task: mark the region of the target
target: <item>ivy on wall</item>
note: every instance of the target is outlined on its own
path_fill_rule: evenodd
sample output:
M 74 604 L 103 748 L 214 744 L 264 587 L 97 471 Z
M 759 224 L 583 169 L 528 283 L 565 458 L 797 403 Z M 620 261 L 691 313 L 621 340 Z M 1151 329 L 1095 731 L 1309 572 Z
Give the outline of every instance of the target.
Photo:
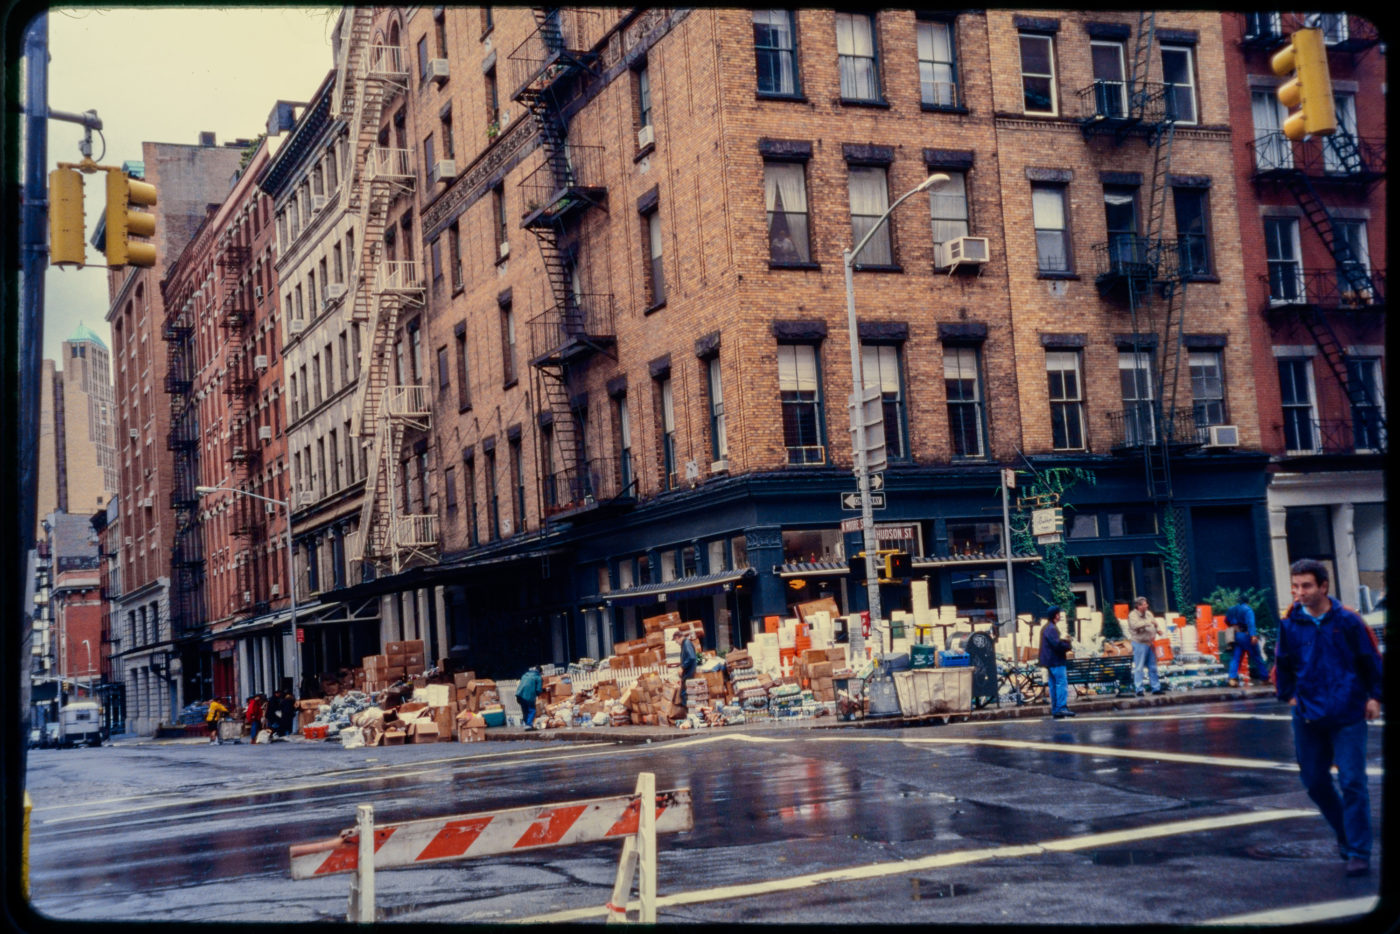
M 1011 539 L 1016 553 L 1039 552 L 1042 562 L 1032 566 L 1031 573 L 1044 584 L 1050 595 L 1048 599 L 1040 595 L 1044 608 L 1059 607 L 1064 611 L 1067 620 L 1072 623 L 1076 618 L 1076 610 L 1071 582 L 1070 563 L 1078 561 L 1068 556 L 1063 542 L 1046 545 L 1037 545 L 1031 532 L 1031 510 L 1025 506 L 1019 506 L 1011 515 Z M 1039 471 L 1030 481 L 1022 483 L 1019 494 L 1022 501 L 1040 497 L 1050 497 L 1057 506 L 1072 508 L 1064 499 L 1064 494 L 1081 481 L 1092 485 L 1096 483 L 1096 474 L 1084 468 L 1055 467 Z

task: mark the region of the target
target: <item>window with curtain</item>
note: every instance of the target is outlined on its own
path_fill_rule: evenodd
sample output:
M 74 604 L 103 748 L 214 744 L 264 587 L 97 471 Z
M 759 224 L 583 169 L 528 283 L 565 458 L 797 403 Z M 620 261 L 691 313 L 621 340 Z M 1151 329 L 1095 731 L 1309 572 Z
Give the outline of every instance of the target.
M 1047 350 L 1046 356 L 1052 435 L 1052 449 L 1057 450 L 1081 450 L 1085 449 L 1083 384 L 1080 369 L 1080 352 L 1071 350 Z
M 672 381 L 669 373 L 658 381 L 658 389 L 661 411 L 661 444 L 663 459 L 663 487 L 668 490 L 676 487 L 679 483 L 675 433 L 676 427 Z
M 1349 357 L 1346 362 L 1348 381 L 1365 392 L 1365 402 L 1351 404 L 1352 434 L 1353 445 L 1359 451 L 1379 451 L 1385 448 L 1382 401 L 1383 397 L 1381 381 L 1381 361 L 1374 357 Z
M 779 344 L 777 356 L 778 360 L 780 399 L 782 407 L 784 436 L 788 464 L 819 464 L 825 461 L 822 430 L 823 424 L 817 351 L 817 346 L 812 344 Z
M 636 491 L 631 489 L 634 476 L 632 456 L 632 445 L 628 401 L 626 395 L 618 395 L 616 399 L 616 419 L 620 480 L 623 492 L 635 495 Z
M 1197 123 L 1197 108 L 1194 69 L 1194 50 L 1189 46 L 1165 46 L 1161 47 L 1163 80 L 1166 93 L 1167 114 L 1174 117 L 1177 123 L 1192 124 Z
M 1023 111 L 1027 113 L 1056 115 L 1057 110 L 1054 63 L 1053 38 L 1048 34 L 1020 33 L 1019 42 L 1023 91 Z
M 948 345 L 943 348 L 943 362 L 951 448 L 954 457 L 980 457 L 984 455 L 983 442 L 982 401 L 980 389 L 979 364 L 979 351 L 977 347 Z
M 1184 274 L 1192 276 L 1211 276 L 1211 268 L 1207 218 L 1208 212 L 1207 189 L 1175 187 L 1173 195 L 1181 268 Z
M 764 165 L 765 199 L 770 247 L 770 263 L 810 263 L 810 245 L 805 177 L 805 165 L 801 163 L 766 161 Z
M 880 99 L 880 94 L 875 45 L 875 28 L 873 15 L 854 13 L 837 13 L 835 19 L 841 96 L 842 100 L 865 101 L 876 101 Z
M 887 459 L 897 459 L 905 457 L 905 439 L 907 435 L 906 411 L 902 391 L 900 347 L 894 344 L 862 344 L 862 380 L 867 388 L 879 388 L 881 393 L 886 455 Z
M 789 10 L 754 10 L 753 15 L 754 43 L 756 63 L 757 89 L 760 93 L 786 95 L 796 95 L 800 93 L 796 55 L 794 12 Z
M 887 168 L 880 166 L 849 166 L 848 177 L 853 244 L 859 244 L 888 208 Z M 894 263 L 889 223 L 883 223 L 856 258 L 856 266 L 888 266 Z
M 1039 272 L 1069 272 L 1070 268 L 1067 220 L 1065 205 L 1065 190 L 1062 186 L 1032 185 L 1033 222 L 1036 240 L 1038 267 Z
M 1279 358 L 1277 361 L 1285 447 L 1289 452 L 1313 452 L 1318 448 L 1312 390 L 1311 360 L 1307 358 Z
M 968 235 L 970 231 L 968 203 L 965 173 L 960 171 L 942 170 L 948 177 L 948 182 L 929 190 L 932 224 L 933 243 L 943 243 L 955 238 Z
M 1219 349 L 1189 350 L 1188 359 L 1192 391 L 1193 408 L 1195 427 L 1200 428 L 1227 423 L 1223 382 L 1223 355 Z
M 650 288 L 650 302 L 653 307 L 666 301 L 666 293 L 663 263 L 663 242 L 659 210 L 654 209 L 645 215 L 648 244 L 648 280 Z
M 1266 261 L 1269 277 L 1271 302 L 1278 303 L 1296 301 L 1303 295 L 1302 271 L 1298 239 L 1298 224 L 1295 218 L 1264 218 Z
M 648 68 L 643 67 L 636 70 L 636 85 L 638 97 L 639 119 L 639 127 L 652 126 L 652 105 L 649 72 Z
M 1369 276 L 1369 250 L 1366 222 L 1361 220 L 1343 220 L 1333 219 L 1334 234 L 1339 241 L 1345 242 L 1351 253 L 1352 259 L 1337 262 L 1338 289 L 1344 305 L 1369 304 L 1370 295 L 1363 296 Z
M 725 407 L 719 357 L 717 353 L 706 361 L 708 398 L 710 411 L 711 447 L 712 459 L 717 461 L 727 459 L 728 453 Z
M 1115 188 L 1105 187 L 1103 193 L 1110 260 L 1116 269 L 1127 263 L 1144 261 L 1146 257 L 1139 255 L 1138 244 L 1137 188 Z
M 1127 115 L 1127 93 L 1124 42 L 1095 40 L 1090 42 L 1091 60 L 1094 80 L 1095 114 L 1103 117 L 1121 118 Z
M 1356 147 L 1357 123 L 1354 93 L 1334 93 L 1334 114 L 1336 125 L 1335 133 L 1322 137 L 1324 169 L 1328 174 L 1348 174 L 1360 169 L 1361 165 L 1354 155 Z
M 927 107 L 958 107 L 957 80 L 954 53 L 953 24 L 949 22 L 919 20 L 917 24 L 917 46 L 921 101 Z
M 1156 441 L 1153 401 L 1152 355 L 1147 352 L 1129 351 L 1119 351 L 1119 364 L 1120 384 L 1124 409 L 1124 442 L 1130 445 L 1152 444 Z

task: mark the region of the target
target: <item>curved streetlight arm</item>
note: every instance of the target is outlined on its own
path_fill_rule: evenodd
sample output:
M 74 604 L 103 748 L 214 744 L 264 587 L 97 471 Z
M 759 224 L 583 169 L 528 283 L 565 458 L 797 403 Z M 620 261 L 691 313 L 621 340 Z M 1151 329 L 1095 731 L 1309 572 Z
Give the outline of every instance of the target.
M 288 501 L 267 497 L 263 495 L 240 489 L 220 487 L 196 486 L 194 491 L 201 496 L 221 492 L 238 494 L 266 502 L 272 503 L 286 507 L 290 512 L 290 505 Z
M 949 181 L 949 176 L 944 173 L 933 173 L 919 185 L 899 197 L 875 222 L 860 241 L 852 248 L 845 252 L 845 261 L 848 265 L 854 263 L 855 257 L 859 255 L 872 237 L 889 218 L 897 207 L 913 195 Z

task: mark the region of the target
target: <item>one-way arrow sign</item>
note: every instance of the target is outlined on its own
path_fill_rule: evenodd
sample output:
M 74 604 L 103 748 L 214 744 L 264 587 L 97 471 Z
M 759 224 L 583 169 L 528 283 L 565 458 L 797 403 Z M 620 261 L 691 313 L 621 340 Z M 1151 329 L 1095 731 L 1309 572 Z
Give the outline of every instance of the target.
M 859 491 L 840 494 L 840 500 L 843 510 L 852 511 L 859 511 L 861 507 L 861 499 Z M 872 492 L 870 496 L 873 509 L 886 509 L 885 496 L 884 492 Z

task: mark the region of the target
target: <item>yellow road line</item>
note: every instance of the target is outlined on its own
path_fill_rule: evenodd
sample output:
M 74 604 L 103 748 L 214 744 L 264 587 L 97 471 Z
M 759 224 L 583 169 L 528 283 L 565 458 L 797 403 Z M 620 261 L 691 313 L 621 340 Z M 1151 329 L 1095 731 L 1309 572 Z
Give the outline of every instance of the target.
M 1359 898 L 1267 910 L 1202 921 L 1199 925 L 1295 925 L 1316 923 L 1369 914 L 1379 905 L 1379 895 Z

